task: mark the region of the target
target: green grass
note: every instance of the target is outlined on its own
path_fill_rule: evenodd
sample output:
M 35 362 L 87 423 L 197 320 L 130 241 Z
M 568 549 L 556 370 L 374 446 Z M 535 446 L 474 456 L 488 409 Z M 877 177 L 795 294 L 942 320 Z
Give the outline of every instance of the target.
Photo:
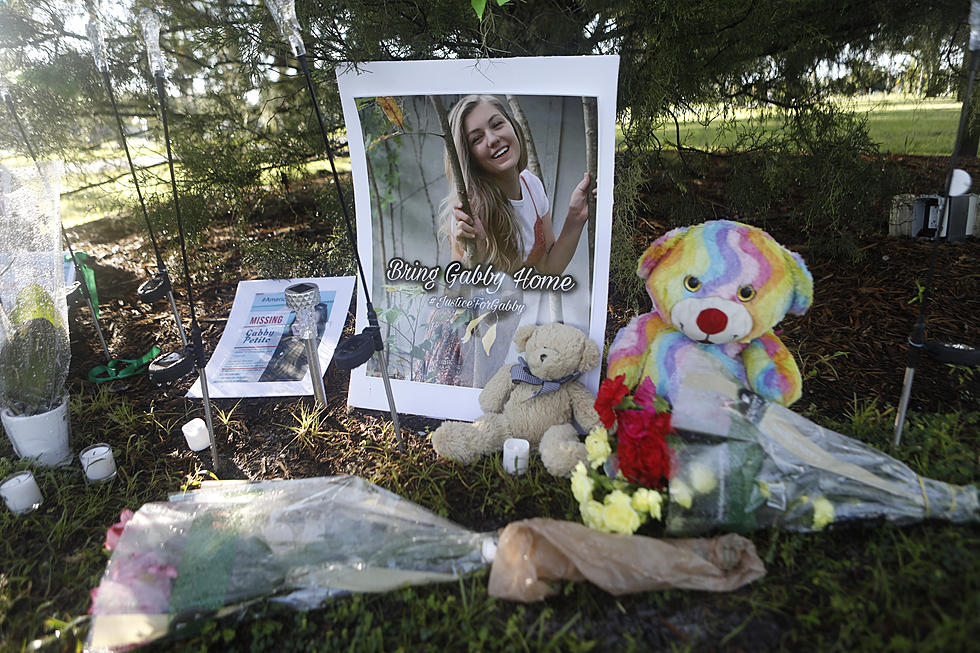
M 712 647 L 748 650 L 968 650 L 980 634 L 980 527 L 927 523 L 898 528 L 878 525 L 812 534 L 761 531 L 750 535 L 767 567 L 767 577 L 728 595 L 674 590 L 616 598 L 583 583 L 559 583 L 557 597 L 527 607 L 488 597 L 486 571 L 463 578 L 457 583 L 333 599 L 320 610 L 295 613 L 268 602 L 251 606 L 243 623 L 238 615 L 197 621 L 185 630 L 183 639 L 155 644 L 150 650 L 308 651 L 463 650 L 483 651 L 696 650 Z M 137 405 L 120 394 L 74 387 L 71 405 L 75 450 L 97 440 L 112 443 L 120 476 L 107 486 L 86 486 L 78 468 L 35 470 L 46 502 L 32 515 L 17 518 L 4 509 L 0 515 L 0 650 L 33 650 L 36 639 L 48 650 L 73 650 L 86 633 L 89 589 L 98 583 L 108 557 L 101 549 L 105 530 L 124 508 L 164 499 L 168 493 L 196 485 L 203 475 L 192 456 L 180 455 L 172 435 L 186 416 Z M 281 417 L 290 444 L 302 456 L 336 455 L 338 471 L 358 473 L 381 486 L 459 522 L 480 516 L 492 525 L 532 516 L 575 519 L 576 509 L 566 482 L 550 477 L 536 460 L 524 478 L 504 474 L 498 455 L 466 467 L 435 459 L 423 435 L 410 439 L 407 454 L 398 453 L 390 426 L 366 415 L 349 416 L 341 408 L 325 416 L 310 410 L 307 402 L 298 402 Z M 898 457 L 924 475 L 958 484 L 980 480 L 980 413 L 913 414 Z M 856 400 L 850 414 L 837 423 L 820 422 L 886 450 L 894 409 Z M 220 434 L 244 431 L 237 404 L 221 404 L 216 424 Z M 0 476 L 22 468 L 5 441 L 0 447 Z M 360 440 L 351 434 L 366 428 L 371 437 Z
M 61 217 L 63 225 L 68 228 L 128 212 L 138 205 L 138 199 L 123 149 L 112 141 L 97 149 L 78 153 L 73 161 L 66 163 L 61 184 Z M 136 163 L 137 175 L 144 200 L 159 194 L 168 203 L 172 194 L 168 169 L 164 161 L 148 167 L 142 167 L 138 162 L 166 154 L 163 146 L 145 140 L 131 138 L 128 142 L 131 155 Z M 329 161 L 313 160 L 291 169 L 291 175 L 306 177 L 323 177 L 330 173 Z M 0 150 L 0 163 L 11 168 L 33 165 L 30 159 L 17 153 Z M 279 184 L 278 170 L 269 169 L 261 172 L 261 183 L 271 186 Z M 340 174 L 350 173 L 350 160 L 346 157 L 335 157 L 335 163 Z M 174 171 L 180 184 L 181 168 L 178 162 Z M 136 218 L 142 220 L 142 216 L 137 214 Z
M 872 140 L 880 145 L 880 152 L 897 154 L 950 155 L 952 151 L 961 105 L 947 98 L 916 98 L 905 96 L 869 96 L 860 98 L 840 100 L 844 106 L 856 112 L 867 114 L 869 131 Z M 706 110 L 700 120 L 692 114 L 683 115 L 679 129 L 681 145 L 702 149 L 725 149 L 731 147 L 735 139 L 731 133 L 720 129 L 722 111 Z M 765 118 L 760 112 L 744 110 L 733 113 L 739 121 L 751 120 L 769 131 L 780 128 L 780 121 L 774 118 Z M 678 137 L 672 122 L 659 132 L 658 136 L 663 143 L 676 143 Z M 714 118 L 707 125 L 703 124 L 708 118 Z

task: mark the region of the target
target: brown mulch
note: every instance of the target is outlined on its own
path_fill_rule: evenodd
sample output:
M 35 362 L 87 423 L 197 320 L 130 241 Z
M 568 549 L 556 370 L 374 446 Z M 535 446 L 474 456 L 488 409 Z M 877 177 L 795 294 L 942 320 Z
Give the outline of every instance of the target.
M 936 255 L 935 276 L 927 307 L 927 337 L 980 346 L 980 240 L 934 245 L 930 241 L 889 237 L 885 233 L 859 237 L 860 261 L 849 264 L 821 259 L 809 252 L 798 225 L 789 217 L 770 219 L 765 226 L 779 242 L 804 256 L 815 280 L 815 301 L 808 315 L 784 319 L 781 336 L 796 356 L 805 377 L 803 399 L 795 406 L 812 418 L 842 419 L 860 402 L 876 402 L 881 409 L 898 404 L 908 349 L 907 340 L 919 310 L 916 282 L 924 284 L 932 255 Z M 145 307 L 136 301 L 136 289 L 153 265 L 153 255 L 139 220 L 135 218 L 105 220 L 72 230 L 77 246 L 91 255 L 101 294 L 101 323 L 114 358 L 135 358 L 156 344 L 165 351 L 177 348 L 178 338 L 167 302 Z M 293 435 L 285 426 L 296 399 L 244 399 L 233 412 L 233 424 L 221 427 L 222 456 L 234 462 L 222 475 L 255 478 L 271 475 L 293 477 L 353 472 L 370 475 L 335 445 L 335 451 L 313 450 L 289 445 Z M 195 306 L 209 355 L 221 335 L 239 279 L 244 277 L 235 228 L 219 224 L 196 255 L 206 261 L 207 274 L 195 274 Z M 915 376 L 910 411 L 938 412 L 978 409 L 980 372 L 971 376 L 923 359 Z M 192 378 L 169 389 L 159 389 L 142 377 L 114 387 L 140 406 L 171 416 L 174 456 L 198 457 L 204 467 L 209 465 L 208 451 L 193 455 L 182 448 L 178 428 L 188 412 L 200 414 L 200 402 L 181 399 Z M 345 409 L 348 374 L 331 365 L 325 373 L 331 421 L 351 444 L 372 436 L 388 417 L 377 412 Z M 72 308 L 72 392 L 92 392 L 91 384 L 84 380 L 89 368 L 105 362 L 86 308 Z M 904 168 L 912 192 L 928 193 L 941 186 L 947 160 L 940 157 L 894 157 L 891 162 Z M 301 224 L 292 215 L 264 215 L 249 224 L 250 233 L 260 238 L 293 235 L 316 238 L 315 228 Z M 639 216 L 638 246 L 649 243 L 671 226 L 651 202 L 646 214 Z M 402 416 L 409 448 L 431 455 L 424 432 L 438 422 L 420 417 Z M 608 317 L 607 338 L 632 317 L 612 293 Z M 178 287 L 178 305 L 187 319 L 182 269 L 177 264 L 170 269 Z M 980 179 L 980 163 L 971 159 L 966 167 Z M 237 403 L 224 399 L 216 404 L 225 411 Z M 712 179 L 700 180 L 710 200 Z

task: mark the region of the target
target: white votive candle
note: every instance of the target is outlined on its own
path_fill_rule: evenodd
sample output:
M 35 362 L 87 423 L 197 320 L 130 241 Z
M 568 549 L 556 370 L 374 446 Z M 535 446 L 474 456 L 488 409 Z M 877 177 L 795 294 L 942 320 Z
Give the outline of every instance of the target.
M 206 423 L 202 418 L 195 418 L 182 426 L 182 431 L 189 448 L 194 451 L 200 451 L 210 446 L 210 438 Z
M 85 448 L 80 452 L 79 457 L 82 467 L 89 482 L 105 482 L 114 478 L 116 474 L 116 466 L 111 448 L 108 444 L 98 443 Z
M 30 471 L 22 471 L 6 477 L 0 484 L 0 494 L 9 509 L 16 514 L 24 514 L 32 511 L 41 505 L 43 498 L 39 488 L 33 475 Z
M 511 474 L 521 475 L 527 471 L 529 459 L 529 441 L 519 438 L 509 438 L 504 442 L 503 455 L 503 464 L 505 471 Z

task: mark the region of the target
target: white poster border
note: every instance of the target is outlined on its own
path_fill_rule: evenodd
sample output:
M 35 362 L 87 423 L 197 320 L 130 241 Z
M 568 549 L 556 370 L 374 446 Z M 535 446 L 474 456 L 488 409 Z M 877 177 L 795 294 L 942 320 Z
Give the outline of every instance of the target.
M 365 146 L 355 99 L 360 97 L 416 95 L 444 95 L 476 93 L 596 97 L 597 101 L 598 150 L 595 246 L 592 298 L 588 336 L 601 347 L 604 340 L 607 306 L 614 175 L 615 127 L 619 57 L 615 55 L 597 56 L 509 58 L 501 59 L 372 62 L 337 70 L 337 77 L 347 132 L 354 186 L 358 252 L 367 278 L 374 279 L 372 222 Z M 481 389 L 395 379 L 390 380 L 397 411 L 437 418 L 471 420 L 482 414 L 478 399 Z M 368 375 L 364 365 L 351 372 L 348 400 L 350 406 L 386 411 L 389 407 L 382 378 Z M 358 333 L 368 325 L 364 292 L 358 291 L 356 324 Z M 594 392 L 598 390 L 601 365 L 578 379 Z

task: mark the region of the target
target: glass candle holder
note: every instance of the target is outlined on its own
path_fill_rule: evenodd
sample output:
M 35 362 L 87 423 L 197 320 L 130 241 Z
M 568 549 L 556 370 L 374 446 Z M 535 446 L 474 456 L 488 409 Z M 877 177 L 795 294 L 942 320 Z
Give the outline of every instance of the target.
M 20 515 L 28 513 L 39 507 L 43 501 L 43 497 L 33 475 L 30 471 L 22 471 L 7 476 L 0 484 L 0 494 L 8 508 L 15 514 Z
M 139 21 L 143 38 L 145 43 L 150 71 L 155 76 L 164 74 L 164 64 L 159 39 L 161 27 L 161 22 L 159 16 L 149 9 L 143 9 L 139 15 Z
M 302 39 L 299 22 L 295 10 L 295 0 L 265 0 L 268 7 L 283 37 L 287 39 L 294 55 L 298 57 L 306 52 Z
M 97 69 L 101 72 L 108 70 L 107 63 L 107 55 L 105 42 L 98 22 L 93 19 L 86 24 L 86 32 L 92 48 L 92 53 Z
M 117 470 L 110 445 L 103 443 L 96 443 L 80 451 L 79 458 L 88 483 L 104 483 L 116 478 Z

